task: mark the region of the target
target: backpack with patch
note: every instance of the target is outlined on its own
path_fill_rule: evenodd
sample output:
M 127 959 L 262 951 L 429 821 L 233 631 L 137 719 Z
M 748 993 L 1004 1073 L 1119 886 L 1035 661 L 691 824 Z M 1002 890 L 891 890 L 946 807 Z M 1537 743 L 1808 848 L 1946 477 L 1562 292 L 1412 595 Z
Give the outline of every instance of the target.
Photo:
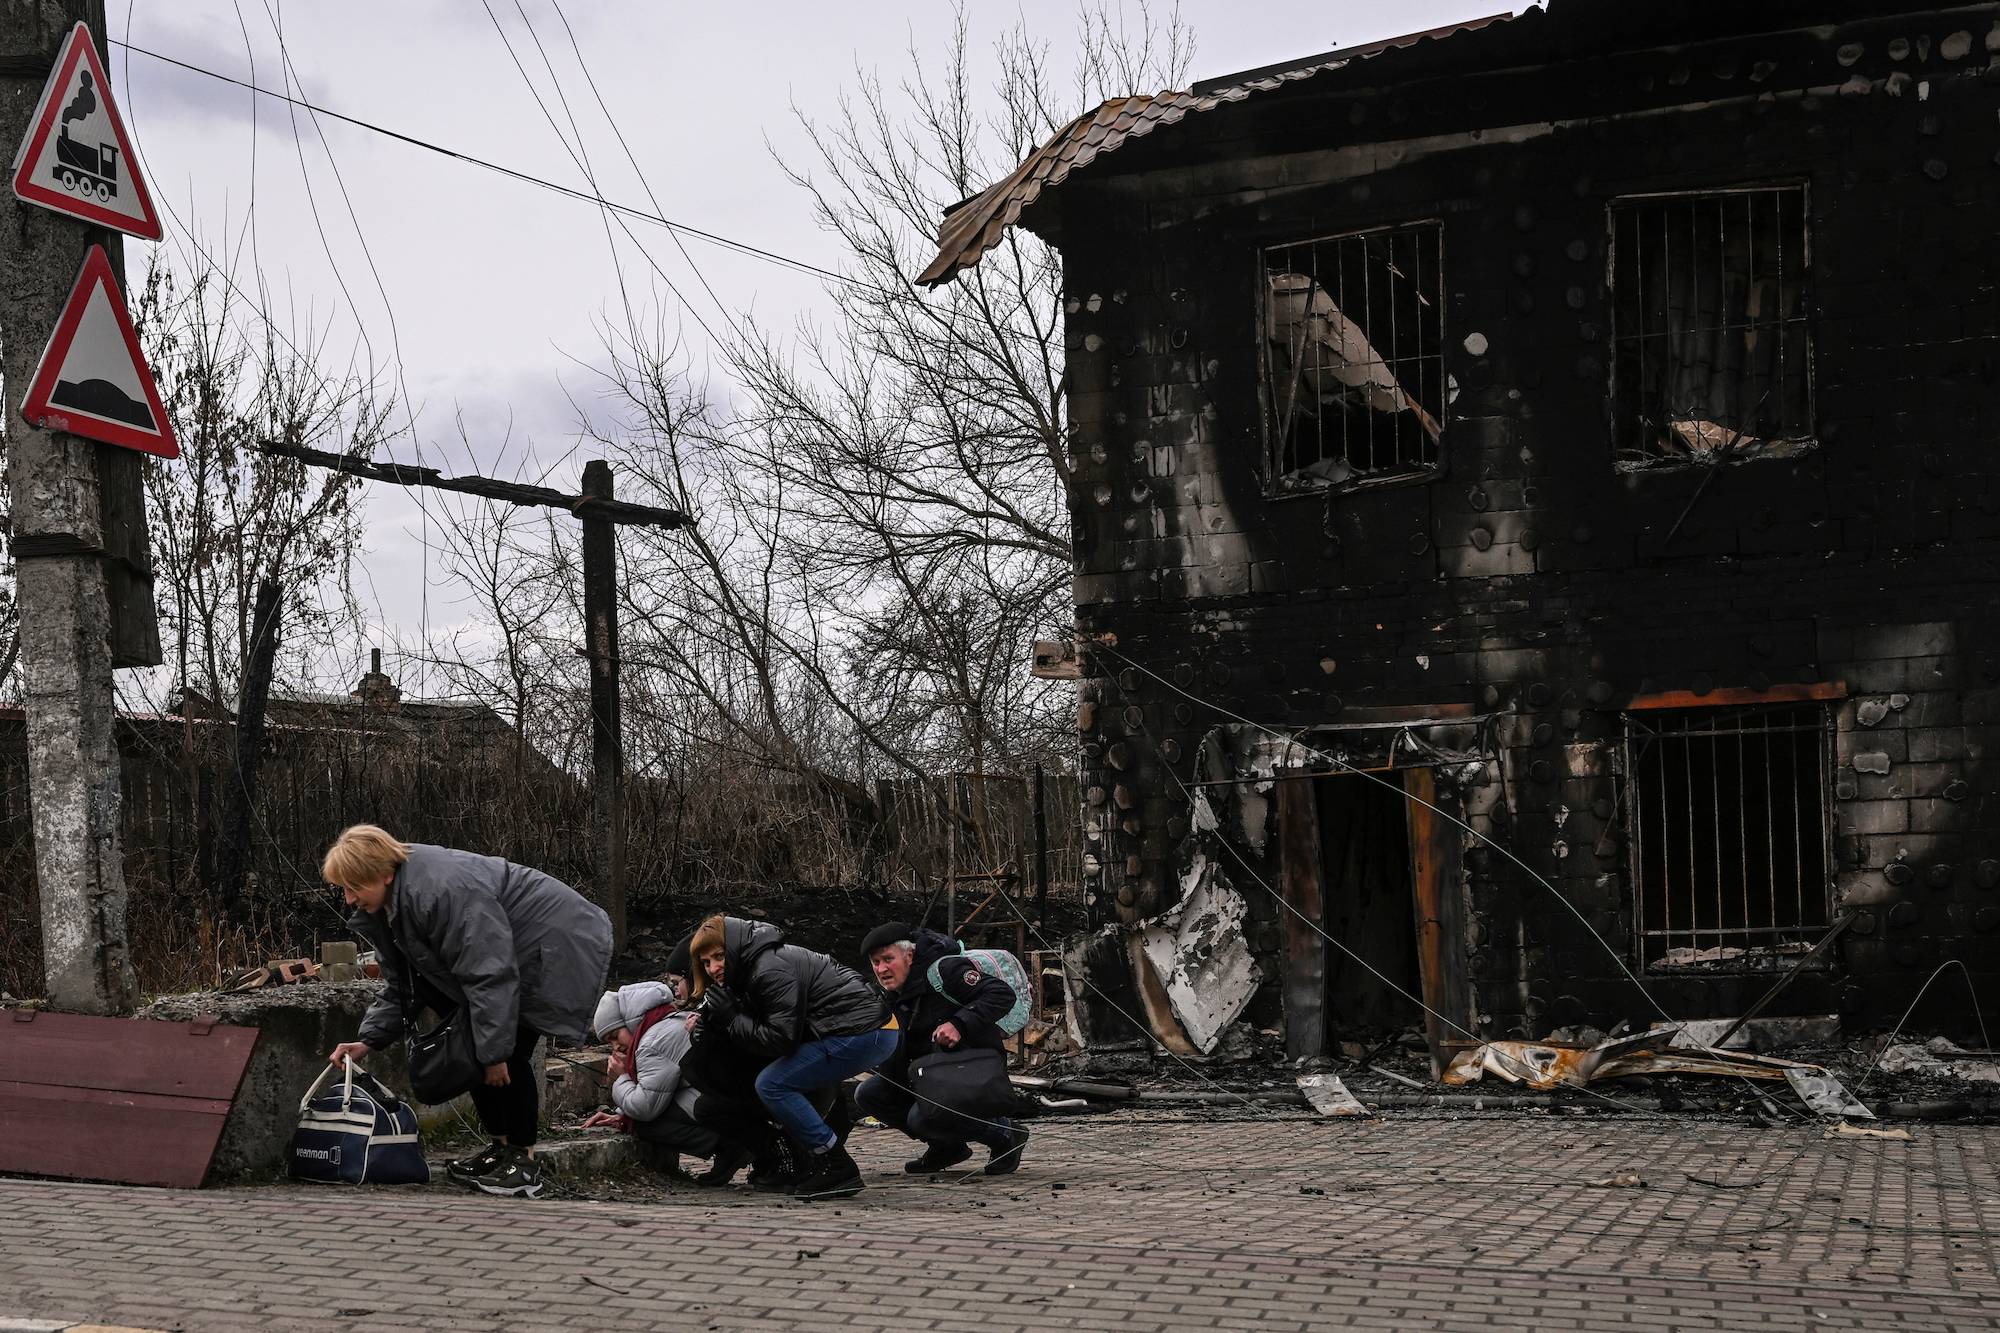
M 1018 1033 L 1026 1026 L 1032 1011 L 1032 983 L 1024 966 L 1011 952 L 999 949 L 970 949 L 935 960 L 927 970 L 926 977 L 933 991 L 943 996 L 942 968 L 946 963 L 970 961 L 980 972 L 1005 982 L 1014 993 L 1015 1001 L 1011 1008 L 994 1022 L 1001 1032 L 1010 1036 Z

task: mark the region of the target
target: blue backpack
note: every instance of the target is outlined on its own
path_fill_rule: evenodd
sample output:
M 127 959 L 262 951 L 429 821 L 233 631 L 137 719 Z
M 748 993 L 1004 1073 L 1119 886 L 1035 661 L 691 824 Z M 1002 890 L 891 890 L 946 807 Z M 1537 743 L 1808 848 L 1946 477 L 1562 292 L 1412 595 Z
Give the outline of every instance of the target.
M 1021 962 L 1009 951 L 998 949 L 964 949 L 960 952 L 940 958 L 927 969 L 926 977 L 934 992 L 943 996 L 942 969 L 946 963 L 969 962 L 980 972 L 1003 981 L 1014 993 L 1015 1001 L 1008 1011 L 994 1024 L 1003 1034 L 1012 1035 L 1021 1031 L 1029 1021 L 1032 1010 L 1033 984 Z
M 355 1068 L 350 1057 L 346 1062 L 346 1076 L 339 1087 L 321 1092 L 335 1068 L 329 1064 L 301 1101 L 299 1121 L 292 1140 L 289 1169 L 292 1178 L 317 1183 L 426 1184 L 430 1178 L 415 1111 L 366 1072 Z

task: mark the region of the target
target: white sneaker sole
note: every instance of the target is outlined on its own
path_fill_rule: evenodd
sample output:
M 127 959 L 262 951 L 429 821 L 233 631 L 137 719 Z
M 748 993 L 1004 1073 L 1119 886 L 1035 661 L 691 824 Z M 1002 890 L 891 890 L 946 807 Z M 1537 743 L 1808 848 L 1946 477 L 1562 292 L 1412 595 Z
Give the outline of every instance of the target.
M 501 1186 L 484 1184 L 477 1181 L 466 1181 L 474 1188 L 481 1192 L 496 1196 L 538 1198 L 543 1188 L 542 1182 L 513 1186 Z

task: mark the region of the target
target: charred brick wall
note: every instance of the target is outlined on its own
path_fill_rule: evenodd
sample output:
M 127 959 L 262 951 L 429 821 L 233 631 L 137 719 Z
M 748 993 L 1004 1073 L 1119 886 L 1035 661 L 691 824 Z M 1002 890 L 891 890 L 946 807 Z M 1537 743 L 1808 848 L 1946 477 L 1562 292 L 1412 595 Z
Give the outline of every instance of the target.
M 1453 704 L 1498 714 L 1491 765 L 1455 798 L 1476 827 L 1520 856 L 1582 912 L 1581 923 L 1503 858 L 1472 842 L 1461 892 L 1477 1013 L 1495 1033 L 1645 1012 L 1621 967 L 1633 965 L 1633 891 L 1613 748 L 1630 697 L 1669 690 L 1717 700 L 1791 684 L 1846 684 L 1834 710 L 1836 908 L 1855 915 L 1831 968 L 1800 983 L 1786 1008 L 1836 1007 L 1858 1026 L 1892 1023 L 1939 962 L 1964 959 L 1989 1010 L 2000 1007 L 2000 709 L 2000 366 L 2000 139 L 2000 9 L 1987 8 L 1631 53 L 1555 70 L 1446 72 L 1384 88 L 1313 91 L 1311 80 L 1187 119 L 1071 182 L 1062 201 L 1071 415 L 1078 463 L 1076 597 L 1082 634 L 1115 636 L 1116 649 L 1091 653 L 1079 713 L 1094 911 L 1130 923 L 1172 907 L 1193 841 L 1187 790 L 1202 737 L 1233 714 L 1282 729 L 1339 728 L 1343 719 Z M 1772 182 L 1807 185 L 1815 447 L 1796 458 L 1620 473 L 1613 464 L 1608 401 L 1607 203 L 1616 196 Z M 1455 382 L 1437 475 L 1407 484 L 1313 496 L 1267 497 L 1259 374 L 1259 248 L 1348 229 L 1441 219 L 1446 367 Z M 1649 984 L 1679 1017 L 1737 1012 L 1769 984 L 1769 974 L 1661 977 Z M 1254 950 L 1274 962 L 1280 948 L 1279 907 L 1242 874 Z M 1917 1021 L 1949 1026 L 1966 1012 L 1964 984 L 1948 978 Z M 1274 840 L 1243 851 L 1268 888 L 1279 884 Z M 1274 980 L 1251 1017 L 1275 1018 Z

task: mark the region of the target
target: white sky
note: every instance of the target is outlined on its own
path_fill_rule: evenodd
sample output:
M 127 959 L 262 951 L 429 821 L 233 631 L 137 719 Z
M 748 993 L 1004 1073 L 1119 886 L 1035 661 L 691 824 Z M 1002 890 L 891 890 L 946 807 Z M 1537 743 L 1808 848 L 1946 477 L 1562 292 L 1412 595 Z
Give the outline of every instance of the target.
M 291 108 L 112 46 L 110 74 L 157 199 L 171 209 L 166 245 L 186 250 L 188 226 L 212 250 L 227 235 L 253 247 L 283 323 L 286 304 L 330 327 L 329 345 L 345 357 L 361 335 L 383 363 L 397 345 L 428 463 L 513 474 L 533 456 L 537 472 L 575 444 L 574 395 L 587 401 L 600 348 L 597 324 L 617 300 L 617 277 L 598 208 L 329 119 L 320 122 L 355 212 L 350 221 L 318 136 L 302 110 L 295 114 L 320 221 L 307 199 Z M 805 161 L 793 108 L 827 119 L 863 69 L 899 82 L 911 52 L 942 53 L 954 16 L 939 0 L 695 5 L 671 0 L 568 0 L 562 5 L 590 71 L 668 217 L 828 268 L 842 264 L 836 242 L 816 228 L 803 193 L 784 178 L 771 149 Z M 302 95 L 318 105 L 582 189 L 587 185 L 537 107 L 480 0 L 176 0 L 161 5 L 109 0 L 111 37 L 266 87 L 284 87 L 275 25 L 280 21 Z M 1197 43 L 1192 78 L 1202 79 L 1506 9 L 1506 0 L 1185 0 L 1180 10 Z M 370 485 L 364 601 L 391 627 L 413 638 L 420 618 L 421 521 L 415 503 L 394 487 Z M 777 327 L 826 313 L 821 280 L 690 239 L 687 248 L 723 301 Z M 552 0 L 519 0 L 555 63 L 606 197 L 651 208 L 572 54 Z M 1018 7 L 971 7 L 974 46 L 983 51 L 1019 15 L 1064 65 L 1077 28 L 1075 0 L 1022 0 Z M 704 302 L 682 256 L 660 228 L 631 224 L 658 264 L 695 300 Z M 489 0 L 545 95 L 549 86 L 515 0 Z M 449 587 L 433 586 L 427 615 L 433 633 L 463 618 Z M 653 274 L 619 234 L 629 281 Z M 457 445 L 456 416 L 477 441 L 473 459 Z M 381 278 L 379 292 L 357 238 L 357 225 Z M 580 458 L 550 478 L 570 486 Z M 697 352 L 705 341 L 691 320 L 684 333 Z M 127 265 L 137 271 L 146 247 L 132 243 Z M 416 452 L 405 439 L 392 452 L 407 462 Z

